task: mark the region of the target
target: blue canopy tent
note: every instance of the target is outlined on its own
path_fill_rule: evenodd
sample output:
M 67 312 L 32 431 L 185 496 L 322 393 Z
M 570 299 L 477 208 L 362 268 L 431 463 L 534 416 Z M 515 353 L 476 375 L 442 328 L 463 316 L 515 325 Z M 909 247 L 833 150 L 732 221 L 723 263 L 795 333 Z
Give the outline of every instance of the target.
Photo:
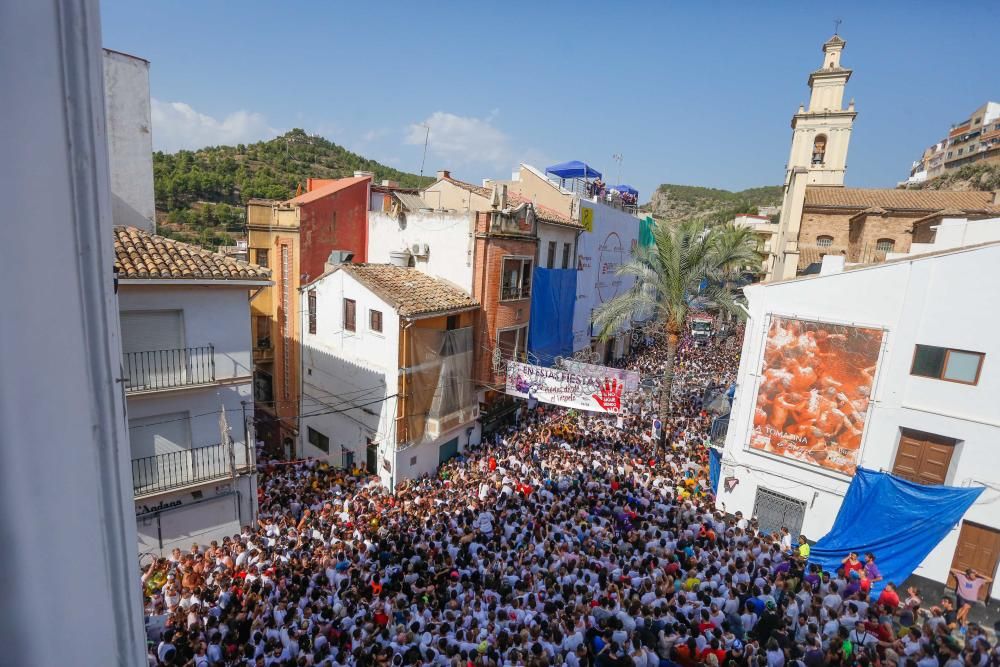
M 982 492 L 984 487 L 955 487 L 919 484 L 888 474 L 858 467 L 831 530 L 811 547 L 809 563 L 817 563 L 827 572 L 836 572 L 843 558 L 853 551 L 863 558 L 865 553 L 874 553 L 882 580 L 872 585 L 871 596 L 876 598 L 887 582 L 902 583 L 960 520 Z
M 639 192 L 631 186 L 623 184 L 621 185 L 615 185 L 608 188 L 611 190 L 615 190 L 621 193 L 625 193 L 633 195 L 638 196 Z
M 588 165 L 580 161 L 571 161 L 547 167 L 545 171 L 563 179 L 571 179 L 575 178 L 580 179 L 601 178 L 602 174 Z

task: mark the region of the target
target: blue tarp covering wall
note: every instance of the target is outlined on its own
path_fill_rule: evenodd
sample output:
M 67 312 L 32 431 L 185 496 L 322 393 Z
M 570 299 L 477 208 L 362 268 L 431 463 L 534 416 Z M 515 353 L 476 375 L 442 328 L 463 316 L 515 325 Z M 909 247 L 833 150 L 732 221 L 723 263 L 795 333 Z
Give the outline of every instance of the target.
M 811 547 L 809 562 L 819 564 L 827 571 L 834 573 L 850 551 L 857 552 L 862 562 L 867 551 L 875 554 L 877 565 L 883 579 L 872 586 L 872 597 L 877 596 L 889 580 L 900 585 L 959 521 L 983 491 L 982 487 L 965 488 L 921 485 L 887 474 L 858 467 L 830 532 Z
M 722 455 L 720 451 L 714 447 L 709 447 L 709 480 L 712 491 L 717 495 L 721 472 L 721 463 Z
M 531 291 L 531 311 L 527 350 L 536 357 L 539 365 L 552 366 L 556 356 L 570 357 L 573 353 L 573 319 L 577 285 L 577 271 L 573 269 L 547 269 L 539 267 L 534 269 Z

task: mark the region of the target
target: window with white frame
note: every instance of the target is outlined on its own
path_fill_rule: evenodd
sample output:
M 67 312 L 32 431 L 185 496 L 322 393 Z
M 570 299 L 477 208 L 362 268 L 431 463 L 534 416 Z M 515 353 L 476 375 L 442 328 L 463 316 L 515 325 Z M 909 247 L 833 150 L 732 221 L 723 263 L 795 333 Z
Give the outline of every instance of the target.
M 525 257 L 504 257 L 502 265 L 501 288 L 500 301 L 527 299 L 530 295 L 531 274 L 533 266 L 533 259 Z
M 523 325 L 518 327 L 514 327 L 498 330 L 497 335 L 497 346 L 501 353 L 503 359 L 521 361 L 526 358 L 527 329 L 527 325 Z

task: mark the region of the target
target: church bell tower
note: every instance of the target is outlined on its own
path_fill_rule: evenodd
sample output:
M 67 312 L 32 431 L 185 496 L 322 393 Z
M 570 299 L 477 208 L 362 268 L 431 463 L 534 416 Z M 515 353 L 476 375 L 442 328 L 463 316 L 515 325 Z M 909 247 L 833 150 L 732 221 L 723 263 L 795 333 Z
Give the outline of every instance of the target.
M 792 119 L 793 138 L 787 168 L 788 172 L 799 167 L 807 170 L 807 185 L 822 185 L 843 186 L 849 141 L 856 113 L 853 100 L 843 109 L 844 90 L 853 70 L 841 67 L 840 60 L 846 41 L 835 35 L 823 45 L 823 62 L 821 68 L 810 73 L 808 83 L 811 90 L 808 108 L 800 107 Z

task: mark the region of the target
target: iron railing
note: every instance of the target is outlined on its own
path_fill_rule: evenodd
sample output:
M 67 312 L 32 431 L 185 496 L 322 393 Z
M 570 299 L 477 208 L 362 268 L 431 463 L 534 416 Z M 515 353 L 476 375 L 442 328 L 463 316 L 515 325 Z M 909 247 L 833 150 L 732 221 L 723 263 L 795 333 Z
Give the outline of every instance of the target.
M 501 296 L 500 300 L 503 301 L 526 299 L 530 297 L 530 285 L 516 286 L 506 285 L 501 287 Z
M 211 383 L 216 379 L 214 355 L 214 345 L 198 347 L 124 353 L 123 357 L 126 393 L 144 392 Z
M 236 450 L 230 445 L 220 444 L 181 450 L 132 460 L 133 491 L 136 496 L 162 492 L 202 482 L 229 477 L 238 469 L 246 468 L 246 461 L 237 461 L 235 455 Z

